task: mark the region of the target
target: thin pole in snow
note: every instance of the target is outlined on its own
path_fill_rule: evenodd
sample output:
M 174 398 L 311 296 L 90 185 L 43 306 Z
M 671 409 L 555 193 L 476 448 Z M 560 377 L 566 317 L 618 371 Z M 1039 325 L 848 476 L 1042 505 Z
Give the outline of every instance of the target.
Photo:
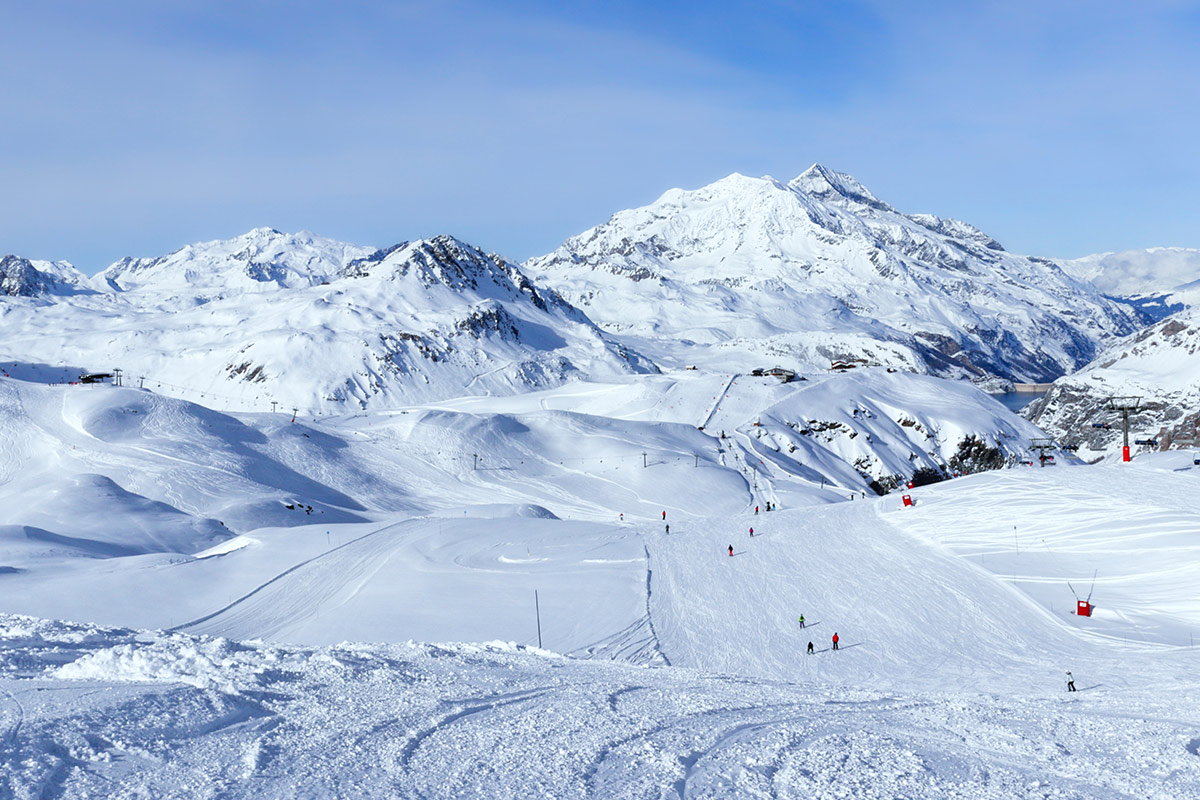
M 538 643 L 539 649 L 542 649 L 542 637 L 540 625 L 540 606 L 538 594 L 538 590 L 535 589 L 535 612 L 537 621 Z
M 647 454 L 648 453 L 644 452 L 642 453 L 643 457 L 643 467 L 645 468 L 648 466 L 647 461 Z
M 292 423 L 295 423 L 296 419 L 296 416 L 298 412 L 298 408 L 293 408 L 293 416 L 291 420 Z
M 698 468 L 699 455 L 698 454 L 694 454 L 695 460 L 695 467 Z
M 479 458 L 478 454 L 473 454 L 474 462 L 473 470 L 477 470 L 478 466 L 478 458 Z

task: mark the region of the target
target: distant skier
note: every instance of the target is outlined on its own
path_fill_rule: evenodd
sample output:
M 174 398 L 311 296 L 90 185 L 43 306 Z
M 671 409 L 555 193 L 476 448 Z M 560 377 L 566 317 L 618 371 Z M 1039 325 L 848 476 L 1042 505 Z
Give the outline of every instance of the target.
M 805 626 L 805 618 L 803 614 L 799 614 L 799 626 L 803 629 Z
M 662 512 L 662 518 L 665 522 L 666 516 L 666 512 L 664 509 Z
M 749 534 L 752 538 L 754 534 L 754 530 L 752 526 L 749 530 Z
M 731 558 L 734 554 L 734 549 L 731 543 L 728 547 L 728 552 Z
M 624 516 L 622 511 L 619 516 L 620 521 L 622 521 L 623 523 Z
M 755 515 L 759 514 L 759 509 L 760 507 L 756 505 L 755 510 Z
M 665 527 L 665 532 L 668 536 L 669 534 L 669 524 L 666 524 Z
M 810 655 L 814 653 L 814 646 L 812 641 L 809 641 L 807 647 L 807 654 Z
M 1073 692 L 1077 691 L 1074 684 L 1074 680 L 1071 672 L 1067 670 L 1066 674 L 1067 678 L 1067 692 Z
M 839 636 L 836 631 L 832 637 L 832 649 L 836 652 L 839 648 Z

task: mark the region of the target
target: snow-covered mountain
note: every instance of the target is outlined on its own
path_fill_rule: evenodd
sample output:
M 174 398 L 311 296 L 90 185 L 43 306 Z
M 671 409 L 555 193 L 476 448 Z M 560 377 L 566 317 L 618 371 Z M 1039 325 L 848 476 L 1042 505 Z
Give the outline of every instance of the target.
M 1154 446 L 1133 447 L 1134 451 L 1188 447 L 1200 444 L 1200 307 L 1194 307 L 1168 317 L 1107 349 L 1091 364 L 1076 373 L 1057 380 L 1049 392 L 1022 411 L 1033 422 L 1064 441 L 1082 443 L 1079 456 L 1089 459 L 1100 456 L 1119 458 L 1122 436 L 1119 414 L 1105 410 L 1106 401 L 1113 396 L 1139 397 L 1141 410 L 1131 420 L 1131 439 L 1155 440 Z
M 550 254 L 525 262 L 526 271 L 554 287 L 606 329 L 628 336 L 637 348 L 665 362 L 670 356 L 703 362 L 706 355 L 736 363 L 741 355 L 828 367 L 830 360 L 859 358 L 912 370 L 1002 385 L 1006 381 L 1048 381 L 1087 363 L 1101 347 L 1137 328 L 1137 316 L 1048 260 L 1009 254 L 993 239 L 967 223 L 922 214 L 906 216 L 876 198 L 853 177 L 816 165 L 789 183 L 735 174 L 692 192 L 673 188 L 649 206 L 620 212 L 601 225 L 572 238 Z
M 657 369 L 651 362 L 615 341 L 553 291 L 537 287 L 513 265 L 448 236 L 398 245 L 380 252 L 306 235 L 287 235 L 260 228 L 234 240 L 190 246 L 162 259 L 122 260 L 96 278 L 97 291 L 35 304 L 16 297 L 0 304 L 0 360 L 106 370 L 115 369 L 164 391 L 222 408 L 266 410 L 274 401 L 309 412 L 332 412 L 472 394 L 503 394 L 550 386 L 571 378 L 605 378 Z
M 285 288 L 303 288 L 327 282 L 353 260 L 370 256 L 376 248 L 355 245 L 317 236 L 307 231 L 291 234 L 268 228 L 258 228 L 232 239 L 190 244 L 168 255 L 152 258 L 123 258 L 92 278 L 92 286 L 103 291 L 144 291 L 202 297 Z
M 67 261 L 53 261 L 31 260 L 10 254 L 0 257 L 0 296 L 21 297 L 34 297 L 48 295 L 65 295 L 87 291 L 87 278 Z
M 1139 310 L 1150 321 L 1157 321 L 1185 307 L 1200 304 L 1200 249 L 1172 247 L 1157 247 L 1140 250 L 1102 253 L 1059 262 L 1064 270 L 1074 276 L 1092 283 L 1104 293 Z
M 1200 467 L 1187 452 L 1146 454 L 1131 465 L 1082 466 L 1062 452 L 1048 470 L 1021 467 L 1039 430 L 969 383 L 879 367 L 803 372 L 787 383 L 738 368 L 660 370 L 512 264 L 446 235 L 365 253 L 326 242 L 294 246 L 263 230 L 229 242 L 193 247 L 190 256 L 115 267 L 93 287 L 0 298 L 0 752 L 0 797 L 191 797 L 207 786 L 234 800 L 306 796 L 385 797 L 972 797 L 1185 798 L 1200 790 L 1196 655 Z M 1120 388 L 1176 386 L 1189 412 L 1200 329 L 1194 314 L 1129 339 L 1098 369 L 1127 370 Z M 960 222 L 903 217 L 949 252 L 960 246 L 997 254 L 997 263 L 964 257 L 964 283 L 1037 268 Z M 894 214 L 845 176 L 828 175 L 801 195 L 849 231 L 862 216 Z M 843 306 L 842 328 L 811 337 L 923 357 L 912 335 Z M 713 324 L 760 325 L 746 299 L 762 289 L 724 286 L 730 306 Z M 695 353 L 730 362 L 739 345 L 702 347 L 641 335 L 675 361 Z M 880 248 L 900 287 L 942 274 Z M 126 386 L 68 383 L 84 368 L 124 368 Z M 1036 274 L 980 301 L 1049 296 Z M 612 285 L 631 308 L 659 278 Z M 924 292 L 911 306 L 950 315 L 943 294 Z M 1092 614 L 1077 614 L 1073 588 L 1086 586 Z M 978 375 L 976 364 L 945 359 L 944 371 Z M 780 360 L 753 338 L 743 352 Z M 882 291 L 857 272 L 861 293 Z M 1065 694 L 1068 668 L 1080 686 Z

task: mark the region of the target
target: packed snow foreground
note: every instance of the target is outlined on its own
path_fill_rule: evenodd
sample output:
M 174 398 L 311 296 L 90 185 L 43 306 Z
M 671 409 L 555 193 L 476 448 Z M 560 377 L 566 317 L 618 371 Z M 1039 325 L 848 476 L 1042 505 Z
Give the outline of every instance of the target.
M 523 797 L 1183 798 L 1200 796 L 1200 656 L 1192 645 L 1200 629 L 1199 469 L 1190 450 L 1140 456 L 1129 465 L 1023 467 L 1035 429 L 969 386 L 875 369 L 781 385 L 769 379 L 679 371 L 503 398 L 473 398 L 316 420 L 273 414 L 227 414 L 134 388 L 60 386 L 0 377 L 0 797 L 45 797 Z M 868 487 L 895 472 L 950 462 L 970 436 L 1011 467 L 877 496 Z M 1092 617 L 1077 616 L 1075 590 L 1095 605 Z

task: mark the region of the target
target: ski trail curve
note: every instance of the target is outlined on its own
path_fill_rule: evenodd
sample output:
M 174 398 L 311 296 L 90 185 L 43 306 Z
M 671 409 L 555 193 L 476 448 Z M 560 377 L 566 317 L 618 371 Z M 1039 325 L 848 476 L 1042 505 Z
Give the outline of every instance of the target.
M 413 521 L 386 525 L 290 567 L 228 604 L 208 614 L 173 627 L 168 630 L 243 638 L 269 638 L 292 624 L 320 614 L 320 606 L 338 597 L 353 583 L 355 591 L 369 580 L 406 538 L 400 535 Z

